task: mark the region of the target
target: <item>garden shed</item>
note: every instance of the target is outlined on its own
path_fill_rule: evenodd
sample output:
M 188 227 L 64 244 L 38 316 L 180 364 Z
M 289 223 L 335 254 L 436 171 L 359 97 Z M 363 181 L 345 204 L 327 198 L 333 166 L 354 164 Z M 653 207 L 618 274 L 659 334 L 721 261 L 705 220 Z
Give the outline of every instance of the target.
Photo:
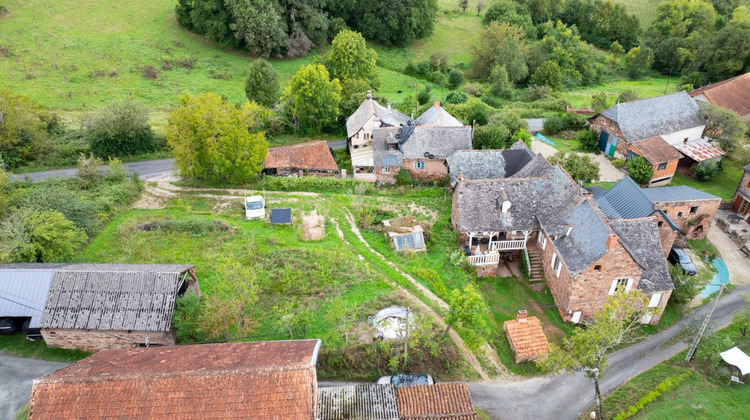
M 383 221 L 383 225 L 388 239 L 395 250 L 400 252 L 405 251 L 425 251 L 426 249 L 424 234 L 424 230 L 415 217 L 403 217 Z
M 370 323 L 378 332 L 378 336 L 383 339 L 400 339 L 404 338 L 406 332 L 407 318 L 409 327 L 413 329 L 414 323 L 413 315 L 410 314 L 410 310 L 406 308 L 397 306 L 391 306 L 381 310 L 374 316 L 369 318 Z

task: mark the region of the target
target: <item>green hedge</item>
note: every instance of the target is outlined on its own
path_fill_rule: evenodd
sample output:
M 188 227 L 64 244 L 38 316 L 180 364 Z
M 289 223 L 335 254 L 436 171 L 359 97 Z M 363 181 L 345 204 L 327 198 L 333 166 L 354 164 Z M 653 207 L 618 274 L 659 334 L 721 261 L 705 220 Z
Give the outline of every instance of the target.
M 329 192 L 338 193 L 363 194 L 371 194 L 376 190 L 372 183 L 352 178 L 322 177 L 307 176 L 303 177 L 282 177 L 264 176 L 257 181 L 249 184 L 249 188 L 260 190 L 281 191 Z
M 691 372 L 685 372 L 681 374 L 670 378 L 658 384 L 654 390 L 648 393 L 625 411 L 614 417 L 614 420 L 624 420 L 633 416 L 646 406 L 668 391 L 681 383 L 693 373 Z

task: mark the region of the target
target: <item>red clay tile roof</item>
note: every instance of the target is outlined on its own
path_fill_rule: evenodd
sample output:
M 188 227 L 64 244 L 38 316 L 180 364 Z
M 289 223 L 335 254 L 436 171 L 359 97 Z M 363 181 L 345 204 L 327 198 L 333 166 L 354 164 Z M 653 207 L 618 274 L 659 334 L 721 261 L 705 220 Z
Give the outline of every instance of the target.
M 695 97 L 704 94 L 711 103 L 734 111 L 740 115 L 745 115 L 750 113 L 750 72 L 745 74 L 709 85 L 705 86 L 690 93 L 690 96 Z
M 477 417 L 467 385 L 455 383 L 440 383 L 431 385 L 404 386 L 396 389 L 398 401 L 399 419 L 404 420 L 437 419 L 444 420 L 473 420 Z
M 269 148 L 265 163 L 265 168 L 296 168 L 310 170 L 338 171 L 338 168 L 328 147 L 327 142 L 320 140 L 293 145 Z
M 516 320 L 505 321 L 503 325 L 507 337 L 516 354 L 516 360 L 534 358 L 549 352 L 549 345 L 539 319 L 533 316 L 529 316 L 525 322 L 520 322 Z
M 634 142 L 632 145 L 637 148 L 646 159 L 653 164 L 658 164 L 681 159 L 683 155 L 660 136 L 656 136 Z
M 196 419 L 211 418 L 296 419 L 315 420 L 317 389 L 315 364 L 320 340 L 233 343 L 106 350 L 97 353 L 70 366 L 34 381 L 29 409 L 29 419 L 70 419 L 119 418 L 135 419 L 164 418 Z
M 725 152 L 706 141 L 701 139 L 695 140 L 675 146 L 675 148 L 685 155 L 697 162 L 701 162 L 705 160 L 723 156 Z

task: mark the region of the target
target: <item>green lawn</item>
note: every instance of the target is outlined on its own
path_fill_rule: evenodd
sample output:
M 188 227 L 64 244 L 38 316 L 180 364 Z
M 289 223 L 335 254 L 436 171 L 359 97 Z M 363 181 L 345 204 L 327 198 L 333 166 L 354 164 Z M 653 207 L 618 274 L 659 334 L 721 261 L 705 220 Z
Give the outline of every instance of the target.
M 621 79 L 606 82 L 598 86 L 581 87 L 574 90 L 568 90 L 561 92 L 562 97 L 570 101 L 573 108 L 590 108 L 592 95 L 599 92 L 604 92 L 609 96 L 615 98 L 621 93 L 627 90 L 635 91 L 642 98 L 657 96 L 664 94 L 667 87 L 666 93 L 672 93 L 677 91 L 677 83 L 680 81 L 673 77 L 667 86 L 668 77 L 664 76 L 653 76 L 637 80 Z
M 743 173 L 742 166 L 728 159 L 724 159 L 723 164 L 723 169 L 721 173 L 704 182 L 676 173 L 670 185 L 686 185 L 720 197 L 724 200 L 730 200 L 734 194 L 736 190 Z
M 91 354 L 90 353 L 77 350 L 69 350 L 57 348 L 51 348 L 47 347 L 44 341 L 28 341 L 23 333 L 15 333 L 17 334 L 6 336 L 0 336 L 0 351 L 5 353 L 23 357 L 37 358 L 51 361 L 72 362 L 79 360 Z
M 620 3 L 624 5 L 629 13 L 636 15 L 638 17 L 641 29 L 645 32 L 645 31 L 656 18 L 657 8 L 661 1 L 637 0 L 615 0 L 616 3 Z

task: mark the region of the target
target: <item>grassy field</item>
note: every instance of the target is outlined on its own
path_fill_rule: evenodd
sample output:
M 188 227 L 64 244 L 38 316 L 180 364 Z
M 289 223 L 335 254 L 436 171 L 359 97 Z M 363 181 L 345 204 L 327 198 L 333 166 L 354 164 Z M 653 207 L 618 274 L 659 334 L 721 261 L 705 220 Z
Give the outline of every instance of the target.
M 30 341 L 26 339 L 24 334 L 18 332 L 17 334 L 6 336 L 0 336 L 0 352 L 14 355 L 24 357 L 36 358 L 53 361 L 68 362 L 74 362 L 90 355 L 90 353 L 78 350 L 70 350 L 47 347 L 44 341 Z
M 672 93 L 678 91 L 678 84 L 679 80 L 675 78 L 671 78 L 668 85 L 668 77 L 656 75 L 637 80 L 621 79 L 610 81 L 598 86 L 581 87 L 574 90 L 563 91 L 561 94 L 565 99 L 569 100 L 574 108 L 590 108 L 592 95 L 599 92 L 604 92 L 609 96 L 615 98 L 624 91 L 631 90 L 637 92 L 640 98 L 644 98 L 662 95 L 666 93 Z
M 676 173 L 670 185 L 686 185 L 720 197 L 724 200 L 730 200 L 736 191 L 739 181 L 743 174 L 743 170 L 741 165 L 724 158 L 722 172 L 707 181 L 701 181 Z
M 689 364 L 683 361 L 685 355 L 684 351 L 670 360 L 659 365 L 635 377 L 606 397 L 603 403 L 603 408 L 608 418 L 612 418 L 619 413 L 624 411 L 665 380 L 687 372 L 691 373 L 684 381 L 647 405 L 632 418 L 639 419 L 662 419 L 685 418 L 716 419 L 734 419 L 747 418 L 747 409 L 746 402 L 750 400 L 750 388 L 744 385 L 729 383 L 729 372 L 725 364 L 720 363 L 718 368 L 713 368 L 706 364 L 699 350 L 698 356 Z M 714 334 L 716 338 L 728 340 L 726 344 L 733 343 L 746 351 L 750 350 L 750 339 L 739 334 L 737 326 L 733 325 Z

